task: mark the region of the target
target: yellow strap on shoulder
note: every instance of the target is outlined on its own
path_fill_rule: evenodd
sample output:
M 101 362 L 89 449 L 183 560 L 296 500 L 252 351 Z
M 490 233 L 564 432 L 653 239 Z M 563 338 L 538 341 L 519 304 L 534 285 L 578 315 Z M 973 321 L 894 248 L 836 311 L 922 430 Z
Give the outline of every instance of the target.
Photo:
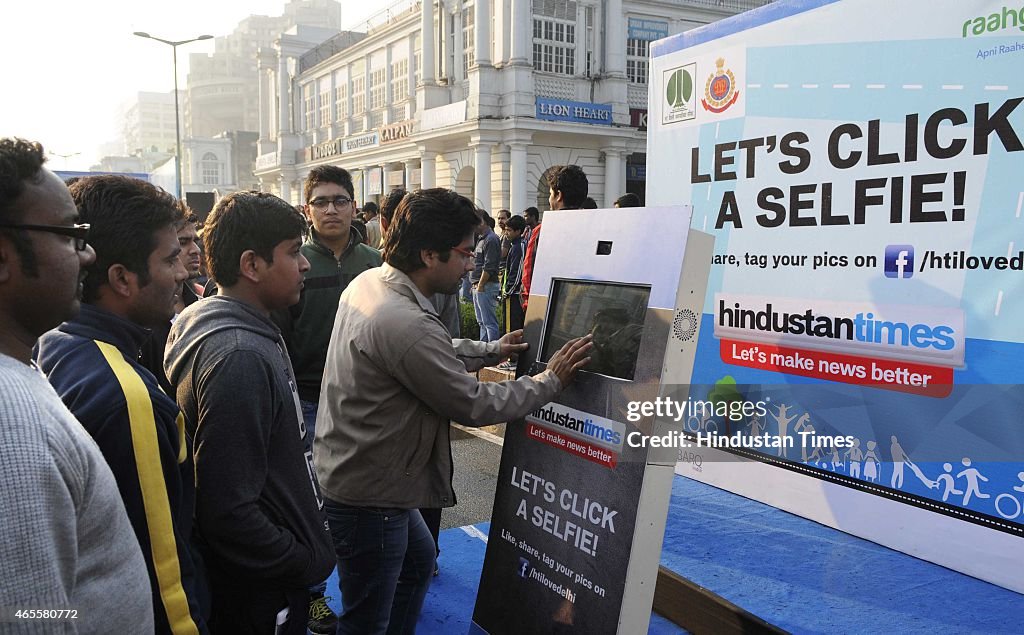
M 171 630 L 175 634 L 198 635 L 198 629 L 192 618 L 181 580 L 181 573 L 166 486 L 163 475 L 152 403 L 145 383 L 116 347 L 105 342 L 95 341 L 118 381 L 125 397 L 128 409 L 134 457 L 145 513 L 151 551 L 161 598 Z M 180 449 L 178 459 L 180 464 L 185 450 L 183 420 L 179 413 L 178 421 Z

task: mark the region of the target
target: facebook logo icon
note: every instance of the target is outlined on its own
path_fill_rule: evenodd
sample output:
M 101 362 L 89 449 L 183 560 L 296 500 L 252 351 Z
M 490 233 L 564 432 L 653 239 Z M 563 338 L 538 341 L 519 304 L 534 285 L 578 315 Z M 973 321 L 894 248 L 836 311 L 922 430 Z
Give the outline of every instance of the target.
M 527 577 L 530 571 L 531 567 L 530 561 L 524 558 L 520 557 L 518 563 L 517 572 L 519 577 L 523 578 Z
M 912 245 L 888 245 L 885 250 L 884 259 L 884 272 L 886 277 L 893 278 L 911 278 L 914 273 L 914 249 Z

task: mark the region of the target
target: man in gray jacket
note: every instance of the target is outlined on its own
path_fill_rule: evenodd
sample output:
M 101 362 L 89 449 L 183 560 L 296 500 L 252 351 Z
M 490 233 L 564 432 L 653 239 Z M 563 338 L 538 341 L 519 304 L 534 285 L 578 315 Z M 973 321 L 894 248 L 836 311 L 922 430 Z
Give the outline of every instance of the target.
M 43 166 L 45 154 L 40 144 L 14 138 L 0 139 L 0 483 L 0 607 L 4 607 L 0 631 L 7 633 L 74 632 L 87 633 L 152 633 L 155 626 L 147 567 L 112 473 L 95 442 L 67 408 L 31 360 L 31 350 L 39 336 L 79 313 L 82 273 L 95 259 L 95 252 L 87 243 L 88 225 L 79 224 L 78 210 L 62 180 Z M 39 620 L 40 609 L 63 611 L 57 620 Z
M 480 223 L 471 201 L 449 190 L 433 189 L 409 193 L 400 204 L 384 241 L 384 265 L 359 275 L 342 295 L 328 351 L 314 445 L 314 460 L 338 557 L 343 609 L 337 633 L 412 633 L 434 570 L 435 546 L 417 508 L 454 506 L 448 419 L 476 427 L 516 419 L 550 401 L 588 360 L 589 337 L 571 341 L 550 359 L 547 369 L 538 375 L 500 383 L 481 383 L 469 372 L 526 348 L 518 331 L 492 343 L 451 339 L 429 299 L 434 293 L 454 293 L 473 266 L 473 230 Z

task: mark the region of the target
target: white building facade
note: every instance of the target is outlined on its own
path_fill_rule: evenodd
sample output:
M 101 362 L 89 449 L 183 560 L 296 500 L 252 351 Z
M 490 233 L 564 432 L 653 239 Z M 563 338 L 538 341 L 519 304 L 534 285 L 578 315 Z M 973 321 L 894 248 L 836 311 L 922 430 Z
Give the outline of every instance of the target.
M 123 120 L 124 155 L 141 155 L 145 153 L 174 153 L 176 143 L 175 100 L 174 90 L 165 93 L 147 92 L 137 92 L 135 100 L 126 108 Z M 179 97 L 183 97 L 183 91 L 179 91 Z M 178 124 L 184 122 L 183 117 Z
M 306 54 L 285 35 L 260 54 L 260 133 L 255 171 L 262 188 L 298 205 L 303 181 L 312 167 L 335 163 L 353 173 L 358 201 L 376 201 L 393 188 L 453 188 L 490 212 L 507 208 L 518 215 L 529 206 L 547 209 L 546 170 L 558 164 L 578 164 L 588 175 L 591 197 L 604 208 L 628 190 L 644 195 L 648 42 L 764 4 L 761 0 L 412 0 L 391 11 L 388 21 L 365 33 L 343 33 Z

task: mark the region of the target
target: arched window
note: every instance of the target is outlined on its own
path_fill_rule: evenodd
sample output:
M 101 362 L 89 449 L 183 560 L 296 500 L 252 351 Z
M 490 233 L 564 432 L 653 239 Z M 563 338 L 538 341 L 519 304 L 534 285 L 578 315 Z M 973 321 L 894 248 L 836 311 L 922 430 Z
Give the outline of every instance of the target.
M 212 152 L 206 152 L 203 156 L 201 163 L 201 174 L 202 184 L 207 185 L 216 185 L 220 183 L 220 174 L 221 172 L 220 163 L 216 155 Z

